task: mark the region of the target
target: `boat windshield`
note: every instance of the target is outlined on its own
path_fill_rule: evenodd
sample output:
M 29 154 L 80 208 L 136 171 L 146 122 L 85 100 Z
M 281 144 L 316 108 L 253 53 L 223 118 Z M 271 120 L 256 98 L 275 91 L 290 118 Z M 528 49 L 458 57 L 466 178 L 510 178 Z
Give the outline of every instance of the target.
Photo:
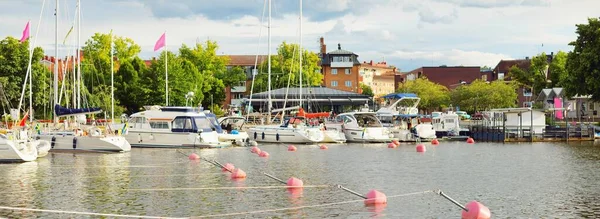
M 208 132 L 213 131 L 213 127 L 209 119 L 205 117 L 195 117 L 194 119 L 198 130 L 202 129 L 203 131 Z
M 355 114 L 354 116 L 356 119 L 360 127 L 382 127 L 382 125 L 378 119 L 372 114 Z

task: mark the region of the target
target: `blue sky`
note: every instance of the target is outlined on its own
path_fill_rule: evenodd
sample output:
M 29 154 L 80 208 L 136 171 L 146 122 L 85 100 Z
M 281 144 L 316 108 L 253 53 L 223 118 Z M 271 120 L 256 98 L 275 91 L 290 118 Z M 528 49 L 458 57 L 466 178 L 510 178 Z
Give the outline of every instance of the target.
M 407 72 L 421 66 L 454 65 L 482 65 L 494 66 L 502 59 L 524 58 L 538 53 L 573 49 L 566 44 L 576 39 L 575 24 L 587 23 L 587 17 L 599 17 L 600 0 L 367 0 L 303 0 L 303 42 L 306 49 L 318 52 L 318 38 L 324 36 L 329 51 L 334 50 L 339 42 L 344 49 L 358 53 L 360 61 L 385 61 Z M 141 57 L 149 58 L 158 54 L 152 51 L 154 42 L 166 30 L 169 50 L 175 50 L 182 44 L 191 44 L 208 39 L 217 41 L 220 46 L 219 54 L 267 54 L 266 25 L 266 11 L 262 26 L 263 0 L 85 0 L 82 3 L 82 40 L 87 40 L 95 32 L 109 32 L 112 28 L 115 34 L 132 38 L 142 47 Z M 54 30 L 54 10 L 55 0 L 45 0 L 41 24 L 37 24 L 44 0 L 1 0 L 0 5 L 0 37 L 13 36 L 19 39 L 26 22 L 32 20 L 32 36 L 39 26 L 37 45 L 44 47 L 49 54 L 53 54 Z M 284 40 L 297 43 L 299 39 L 299 0 L 272 0 L 272 51 Z M 59 0 L 59 33 L 61 42 L 74 20 L 75 0 Z M 76 35 L 72 34 L 65 44 L 75 45 Z M 60 57 L 69 54 L 67 46 L 61 46 Z M 263 37 L 259 40 L 260 31 Z

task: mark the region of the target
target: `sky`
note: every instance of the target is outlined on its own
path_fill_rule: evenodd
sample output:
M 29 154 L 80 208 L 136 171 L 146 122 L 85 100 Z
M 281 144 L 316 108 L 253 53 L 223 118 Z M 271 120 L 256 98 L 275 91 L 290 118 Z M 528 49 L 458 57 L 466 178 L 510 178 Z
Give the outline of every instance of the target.
M 567 44 L 576 39 L 576 24 L 587 23 L 588 17 L 600 17 L 600 1 L 596 0 L 303 0 L 302 37 L 303 47 L 314 52 L 319 52 L 319 37 L 324 37 L 328 52 L 334 51 L 339 43 L 343 49 L 359 54 L 359 61 L 386 62 L 397 67 L 404 72 L 423 66 L 495 66 L 501 59 L 518 59 L 544 52 L 569 51 L 573 48 Z M 268 13 L 266 0 L 86 0 L 81 4 L 82 27 L 81 32 L 82 44 L 96 32 L 108 33 L 112 29 L 114 34 L 131 38 L 142 47 L 141 58 L 148 59 L 160 53 L 152 51 L 154 44 L 163 32 L 167 31 L 167 49 L 174 52 L 183 44 L 191 45 L 210 39 L 219 43 L 219 54 L 240 55 L 268 54 L 267 26 Z M 55 0 L 0 0 L 0 38 L 11 36 L 19 39 L 27 21 L 31 21 L 31 34 L 36 36 L 36 45 L 44 48 L 49 55 L 54 55 L 54 16 Z M 271 0 L 271 50 L 275 54 L 277 45 L 284 41 L 297 44 L 300 39 L 300 0 Z M 71 54 L 76 44 L 76 32 L 70 35 L 63 45 L 63 39 L 75 20 L 76 0 L 59 0 L 59 57 Z

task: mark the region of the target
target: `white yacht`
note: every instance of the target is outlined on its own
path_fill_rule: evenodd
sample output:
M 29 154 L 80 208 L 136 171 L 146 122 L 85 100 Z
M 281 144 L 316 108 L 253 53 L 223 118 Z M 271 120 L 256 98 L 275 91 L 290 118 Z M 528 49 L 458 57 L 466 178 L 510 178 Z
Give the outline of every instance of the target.
M 250 139 L 259 142 L 284 143 L 318 143 L 323 141 L 325 137 L 323 131 L 318 127 L 312 127 L 308 125 L 303 117 L 292 117 L 285 120 L 282 125 L 266 125 L 256 126 L 249 129 Z
M 374 112 L 351 112 L 349 113 L 343 113 L 336 116 L 334 121 L 326 124 L 327 130 L 335 130 L 343 132 L 348 142 L 363 142 L 374 143 L 387 142 L 391 140 L 393 136 L 388 128 L 383 126 L 379 119 L 376 117 Z
M 147 106 L 145 111 L 132 114 L 126 125 L 126 132 L 123 133 L 133 147 L 189 147 L 212 148 L 226 147 L 231 145 L 231 142 L 223 142 L 219 141 L 219 136 L 213 124 L 207 116 L 202 110 L 191 107 L 171 107 Z
M 419 115 L 417 107 L 421 99 L 416 94 L 410 93 L 392 93 L 384 96 L 388 105 L 382 107 L 377 111 L 377 115 L 385 125 L 390 127 L 390 131 L 394 136 L 394 138 L 402 142 L 411 142 L 423 140 L 429 141 L 433 139 L 437 138 L 433 125 L 429 122 L 422 121 L 423 115 Z
M 464 139 L 468 138 L 469 129 L 461 128 L 459 122 L 460 120 L 459 115 L 452 111 L 448 111 L 444 113 L 438 113 L 432 114 L 432 122 L 431 122 L 436 133 L 436 136 L 449 138 Z
M 40 157 L 47 155 L 50 148 L 48 141 L 30 139 L 28 136 L 27 130 L 23 129 L 17 130 L 11 130 L 4 134 L 0 134 L 0 162 L 24 162 L 33 161 Z

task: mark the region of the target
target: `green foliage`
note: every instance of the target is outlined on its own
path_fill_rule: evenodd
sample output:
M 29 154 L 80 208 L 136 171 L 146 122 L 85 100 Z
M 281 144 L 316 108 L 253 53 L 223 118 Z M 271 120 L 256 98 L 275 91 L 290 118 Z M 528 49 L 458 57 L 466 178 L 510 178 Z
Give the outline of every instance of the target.
M 420 77 L 420 78 L 400 84 L 400 86 L 397 91 L 406 93 L 408 92 L 417 94 L 421 100 L 418 107 L 430 110 L 435 110 L 448 105 L 450 101 L 449 90 L 444 86 L 430 81 L 425 77 Z
M 480 67 L 481 72 L 482 71 L 485 71 L 492 70 L 492 68 L 486 65 L 482 67 Z
M 574 47 L 573 51 L 568 54 L 566 65 L 566 68 L 568 75 L 563 85 L 568 96 L 581 95 L 592 95 L 592 99 L 596 101 L 600 101 L 600 20 L 597 18 L 588 18 L 588 24 L 578 24 L 576 32 L 578 36 L 576 40 L 568 44 Z
M 498 80 L 488 83 L 479 79 L 468 85 L 460 86 L 453 90 L 450 95 L 453 103 L 459 106 L 463 110 L 470 112 L 474 112 L 496 108 L 500 108 L 515 107 L 517 98 L 516 88 L 516 84 L 512 82 L 507 82 Z
M 360 83 L 360 87 L 362 91 L 362 94 L 367 95 L 373 97 L 374 95 L 374 94 L 371 87 L 366 85 L 362 83 Z
M 223 81 L 223 84 L 228 87 L 238 86 L 241 82 L 246 80 L 247 78 L 246 74 L 243 68 L 239 67 L 240 66 L 236 66 L 224 72 L 218 72 L 215 76 Z
M 271 68 L 271 88 L 275 89 L 287 87 L 288 83 L 288 78 L 291 83 L 290 87 L 299 87 L 299 73 L 300 69 L 299 60 L 299 44 L 290 44 L 283 42 L 278 49 L 278 54 L 271 57 L 272 61 Z M 303 49 L 302 71 L 303 77 L 303 86 L 317 86 L 321 84 L 323 77 L 319 72 L 320 68 L 318 65 L 319 59 L 318 54 Z M 256 92 L 268 91 L 268 62 L 265 61 L 259 68 L 259 73 L 255 79 L 255 88 Z
M 512 79 L 528 87 L 533 87 L 533 92 L 538 92 L 547 87 L 548 85 L 546 77 L 549 67 L 547 60 L 547 55 L 544 53 L 539 54 L 539 55 L 532 57 L 530 67 L 526 70 L 518 68 L 516 65 L 511 67 L 509 71 L 509 74 Z
M 568 55 L 569 54 L 563 51 L 558 51 L 558 53 L 554 56 L 552 61 L 549 66 L 549 78 L 550 82 L 549 86 L 550 88 L 555 87 L 561 87 L 565 86 L 565 82 L 568 76 L 566 66 Z

